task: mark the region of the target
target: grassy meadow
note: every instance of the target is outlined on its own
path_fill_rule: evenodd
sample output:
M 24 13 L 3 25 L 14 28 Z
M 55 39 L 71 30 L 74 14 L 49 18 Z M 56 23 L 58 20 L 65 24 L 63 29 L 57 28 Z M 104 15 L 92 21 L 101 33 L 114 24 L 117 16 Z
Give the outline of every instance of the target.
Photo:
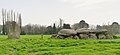
M 0 38 L 0 55 L 120 55 L 120 40 L 119 38 L 117 39 L 100 40 L 89 40 L 91 39 L 87 40 L 73 39 L 50 39 L 50 35 L 44 35 L 44 36 L 42 39 L 40 35 L 25 35 L 21 36 L 21 38 L 16 40 L 14 39 L 10 40 L 12 39 L 7 39 L 7 36 L 5 36 L 1 35 Z

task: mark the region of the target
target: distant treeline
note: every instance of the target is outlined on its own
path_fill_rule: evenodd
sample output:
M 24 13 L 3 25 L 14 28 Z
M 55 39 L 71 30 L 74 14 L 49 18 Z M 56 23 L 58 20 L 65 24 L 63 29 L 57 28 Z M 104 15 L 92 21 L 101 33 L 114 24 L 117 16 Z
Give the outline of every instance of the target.
M 120 34 L 120 27 L 119 23 L 115 22 L 113 22 L 110 26 L 109 24 L 100 26 L 100 25 L 95 26 L 91 25 L 90 25 L 83 20 L 82 20 L 79 22 L 72 25 L 64 23 L 63 24 L 63 20 L 61 18 L 58 26 L 57 24 L 56 26 L 55 22 L 53 25 L 49 26 L 45 26 L 37 24 L 30 24 L 20 27 L 22 28 L 21 31 L 21 35 L 34 35 L 47 34 L 48 35 L 53 34 L 57 34 L 59 30 L 64 29 L 75 29 L 75 30 L 80 28 L 84 28 L 97 29 L 106 29 L 112 34 Z M 2 34 L 3 30 L 3 25 L 0 25 L 0 34 Z

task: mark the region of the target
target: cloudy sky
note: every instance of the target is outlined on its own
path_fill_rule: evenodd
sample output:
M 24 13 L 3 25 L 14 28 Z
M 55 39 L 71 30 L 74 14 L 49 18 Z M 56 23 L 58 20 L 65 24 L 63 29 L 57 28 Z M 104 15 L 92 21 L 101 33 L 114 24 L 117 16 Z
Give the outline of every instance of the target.
M 20 12 L 22 15 L 23 25 L 30 24 L 28 23 L 35 24 L 47 25 L 47 26 L 52 24 L 53 23 L 58 21 L 60 17 L 62 19 L 63 19 L 65 23 L 69 23 L 72 24 L 77 23 L 81 20 L 85 20 L 87 23 L 96 25 L 98 24 L 102 24 L 100 25 L 107 23 L 117 22 L 120 23 L 120 0 L 0 0 L 0 21 L 1 19 L 1 10 L 2 8 L 7 9 L 7 10 L 12 9 L 17 12 Z M 2 23 L 1 20 L 0 23 Z

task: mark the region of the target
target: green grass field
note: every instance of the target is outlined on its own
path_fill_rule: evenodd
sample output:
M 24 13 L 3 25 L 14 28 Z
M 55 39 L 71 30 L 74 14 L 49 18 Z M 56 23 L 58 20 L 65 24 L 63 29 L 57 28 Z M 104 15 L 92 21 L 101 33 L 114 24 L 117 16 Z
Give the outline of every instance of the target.
M 49 39 L 50 37 L 50 35 L 45 35 L 43 39 L 42 39 L 40 35 L 27 35 L 21 36 L 21 38 L 17 40 L 13 39 L 14 40 L 7 39 L 7 36 L 2 36 L 1 34 L 0 39 L 0 55 L 120 55 L 120 39 L 116 39 L 104 40 L 82 40 L 76 39 L 78 40 L 72 39 Z

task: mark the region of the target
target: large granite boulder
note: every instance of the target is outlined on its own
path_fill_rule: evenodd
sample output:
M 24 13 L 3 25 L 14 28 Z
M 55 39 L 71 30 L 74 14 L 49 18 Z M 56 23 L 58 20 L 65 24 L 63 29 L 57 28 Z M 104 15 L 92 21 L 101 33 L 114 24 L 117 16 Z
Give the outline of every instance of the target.
M 65 38 L 70 37 L 74 38 L 74 37 L 77 33 L 75 30 L 71 29 L 63 29 L 59 31 L 58 34 L 60 38 Z

